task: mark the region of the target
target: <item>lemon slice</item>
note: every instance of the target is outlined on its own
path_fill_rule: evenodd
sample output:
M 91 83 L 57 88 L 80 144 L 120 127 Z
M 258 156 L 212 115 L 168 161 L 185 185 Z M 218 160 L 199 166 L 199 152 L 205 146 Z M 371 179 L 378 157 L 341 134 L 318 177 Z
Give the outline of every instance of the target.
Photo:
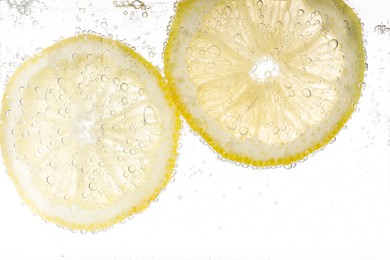
M 175 161 L 179 127 L 179 117 L 172 102 L 167 99 L 165 92 L 166 85 L 157 70 L 133 50 L 120 42 L 94 35 L 82 35 L 63 40 L 44 50 L 39 54 L 25 61 L 10 79 L 4 94 L 1 121 L 1 136 L 3 157 L 8 171 L 24 201 L 41 217 L 60 226 L 72 229 L 92 231 L 106 228 L 146 208 L 171 178 Z
M 176 16 L 173 20 L 165 52 L 165 68 L 168 81 L 179 108 L 192 128 L 200 134 L 212 148 L 228 159 L 256 166 L 271 166 L 289 164 L 305 157 L 328 143 L 344 125 L 352 113 L 361 93 L 361 84 L 363 80 L 365 64 L 361 24 L 355 13 L 342 0 L 286 0 L 282 1 L 268 0 L 185 0 L 178 3 Z

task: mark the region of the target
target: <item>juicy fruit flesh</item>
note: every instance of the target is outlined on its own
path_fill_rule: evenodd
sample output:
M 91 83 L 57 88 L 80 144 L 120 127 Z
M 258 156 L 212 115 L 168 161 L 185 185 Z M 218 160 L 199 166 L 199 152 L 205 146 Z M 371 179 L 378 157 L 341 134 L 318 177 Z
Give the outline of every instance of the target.
M 290 141 L 298 137 L 304 132 L 308 125 L 317 125 L 320 121 L 325 120 L 336 101 L 335 88 L 334 84 L 342 73 L 344 62 L 340 50 L 332 45 L 334 38 L 330 35 L 321 31 L 320 18 L 315 14 L 313 19 L 308 19 L 309 24 L 299 26 L 298 23 L 305 23 L 307 16 L 297 14 L 289 17 L 288 22 L 276 15 L 278 22 L 267 25 L 266 17 L 270 18 L 274 16 L 271 12 L 282 8 L 283 2 L 279 2 L 280 7 L 274 6 L 258 8 L 252 0 L 253 5 L 239 5 L 236 1 L 231 1 L 232 7 L 225 4 L 215 7 L 205 19 L 203 26 L 206 30 L 196 35 L 190 45 L 193 52 L 192 56 L 187 57 L 189 66 L 191 66 L 190 77 L 198 87 L 198 96 L 204 109 L 210 116 L 215 117 L 223 128 L 237 136 L 244 136 L 272 143 L 282 143 Z M 255 80 L 249 76 L 253 63 L 265 56 L 270 56 L 280 67 L 277 77 L 273 77 L 263 81 Z M 240 22 L 236 22 L 238 17 L 249 24 L 241 25 L 248 29 L 259 25 L 260 29 L 250 31 L 252 35 L 240 29 Z M 216 50 L 205 58 L 201 56 L 201 49 Z M 284 23 L 291 26 L 291 34 L 287 35 Z M 220 22 L 226 26 L 220 26 L 211 23 L 220 17 Z M 216 65 L 229 62 L 229 69 Z M 255 8 L 262 11 L 257 12 L 251 11 Z M 237 15 L 231 10 L 238 10 Z M 329 93 L 323 98 L 325 91 Z M 324 73 L 324 67 L 329 68 Z M 230 37 L 230 41 L 223 40 Z M 213 109 L 219 106 L 219 110 Z
M 46 68 L 30 81 L 22 96 L 19 109 L 25 112 L 17 119 L 27 127 L 17 127 L 14 132 L 14 136 L 22 136 L 16 142 L 18 157 L 31 169 L 33 181 L 47 196 L 61 204 L 72 204 L 88 208 L 115 202 L 122 194 L 145 182 L 148 176 L 149 159 L 142 154 L 158 143 L 161 129 L 156 122 L 144 124 L 143 111 L 154 106 L 142 95 L 144 84 L 139 80 L 131 78 L 127 79 L 121 74 L 116 87 L 114 80 L 116 75 L 106 76 L 105 66 L 114 71 L 120 71 L 113 61 L 105 58 L 102 64 L 100 55 L 84 54 L 75 56 L 74 61 L 64 61 L 63 67 L 82 68 L 80 73 L 65 70 L 69 75 L 63 75 L 64 68 Z M 57 86 L 48 86 L 46 82 L 51 78 L 51 83 L 57 79 Z M 106 191 L 100 194 L 97 191 L 102 189 Z M 124 99 L 131 99 L 127 103 Z M 38 89 L 43 87 L 44 91 Z
M 189 122 L 217 151 L 227 158 L 257 165 L 286 164 L 301 158 L 330 141 L 349 117 L 359 96 L 364 64 L 360 23 L 355 16 L 342 1 L 306 1 L 302 0 L 276 1 L 237 1 L 233 0 L 193 1 L 189 0 L 181 3 L 178 8 L 177 16 L 172 25 L 172 31 L 166 51 L 166 73 L 179 101 L 179 106 Z
M 264 57 L 260 57 L 256 62 L 249 73 L 252 79 L 253 80 L 259 82 L 263 82 L 271 80 L 272 77 L 275 77 L 279 75 L 279 67 L 272 58 Z
M 2 132 L 7 141 L 3 146 L 7 166 L 25 200 L 29 201 L 33 208 L 46 218 L 68 227 L 79 229 L 95 229 L 110 225 L 146 207 L 168 181 L 172 173 L 178 127 L 177 116 L 169 104 L 159 86 L 163 81 L 156 71 L 127 47 L 109 40 L 90 35 L 66 40 L 23 65 L 11 80 L 5 94 Z

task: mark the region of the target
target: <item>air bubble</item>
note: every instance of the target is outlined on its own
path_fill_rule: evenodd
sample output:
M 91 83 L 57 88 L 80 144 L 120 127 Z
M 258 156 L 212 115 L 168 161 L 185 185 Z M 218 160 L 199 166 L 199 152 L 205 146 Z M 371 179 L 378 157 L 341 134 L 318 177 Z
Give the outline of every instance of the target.
M 138 0 L 136 0 L 132 2 L 131 5 L 132 6 L 136 9 L 140 9 L 140 8 L 145 6 L 146 5 L 142 2 Z
M 207 63 L 204 68 L 204 71 L 207 73 L 213 74 L 215 72 L 216 68 L 216 64 L 211 62 L 209 63 Z
M 157 118 L 156 113 L 153 107 L 149 106 L 146 106 L 143 113 L 144 120 L 144 124 L 152 124 L 157 122 Z
M 235 117 L 231 116 L 228 116 L 230 117 L 225 118 L 225 122 L 224 122 L 226 127 L 231 130 L 235 130 L 237 126 L 237 119 Z
M 234 35 L 233 38 L 234 40 L 238 42 L 242 42 L 242 35 L 238 33 Z
M 120 89 L 123 91 L 127 91 L 128 87 L 128 84 L 127 83 L 123 83 L 120 85 Z
M 304 15 L 305 11 L 303 9 L 299 9 L 297 12 L 297 15 L 300 16 Z
M 130 173 L 134 173 L 136 171 L 136 167 L 132 165 L 131 164 L 128 168 L 128 170 Z
M 246 135 L 248 132 L 249 131 L 247 127 L 242 127 L 239 129 L 239 133 L 242 135 Z
M 49 176 L 46 178 L 46 182 L 50 185 L 53 185 L 55 181 L 53 176 Z
M 332 49 L 336 49 L 338 46 L 338 41 L 334 39 L 333 39 L 329 41 L 329 45 Z
M 57 81 L 58 85 L 62 86 L 64 80 L 62 79 L 64 78 L 58 78 Z
M 29 8 L 25 10 L 24 13 L 26 16 L 29 16 L 31 13 L 32 12 L 30 8 Z
M 101 22 L 101 27 L 103 28 L 107 28 L 107 23 L 105 22 Z
M 311 90 L 307 88 L 304 88 L 302 91 L 302 95 L 306 97 L 310 97 L 311 95 Z
M 121 100 L 122 104 L 125 105 L 129 102 L 128 101 L 127 97 L 122 97 Z
M 263 1 L 259 0 L 256 2 L 256 5 L 260 10 L 263 6 Z
M 118 86 L 120 82 L 120 80 L 119 79 L 115 77 L 113 80 L 114 85 Z
M 148 17 L 148 13 L 147 12 L 143 12 L 142 15 L 143 19 L 144 18 Z
M 221 53 L 221 51 L 219 47 L 215 45 L 210 46 L 208 49 L 207 49 L 209 53 L 213 54 L 214 55 L 219 56 Z
M 89 186 L 88 186 L 91 191 L 95 191 L 96 189 L 96 185 L 92 183 L 90 183 Z
M 223 15 L 226 17 L 230 17 L 232 12 L 232 10 L 230 6 L 226 6 L 223 11 Z
M 381 35 L 385 33 L 386 31 L 386 25 L 377 25 L 376 27 L 375 25 L 374 32 L 375 32 L 379 35 Z

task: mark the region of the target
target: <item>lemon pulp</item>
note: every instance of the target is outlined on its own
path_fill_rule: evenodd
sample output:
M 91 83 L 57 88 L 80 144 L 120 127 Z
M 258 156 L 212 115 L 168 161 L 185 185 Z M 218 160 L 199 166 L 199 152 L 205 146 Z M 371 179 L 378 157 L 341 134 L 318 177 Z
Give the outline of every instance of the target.
M 167 96 L 164 81 L 156 69 L 129 47 L 120 42 L 93 35 L 82 35 L 61 41 L 46 49 L 41 53 L 24 62 L 10 79 L 4 94 L 1 121 L 1 133 L 3 157 L 8 171 L 23 199 L 38 215 L 61 226 L 73 229 L 88 230 L 96 230 L 108 227 L 147 207 L 171 178 L 175 161 L 179 127 L 179 118 L 172 102 Z
M 165 52 L 165 70 L 171 90 L 180 110 L 190 125 L 208 142 L 210 146 L 225 158 L 257 166 L 271 166 L 291 163 L 303 158 L 327 144 L 344 125 L 352 113 L 360 95 L 364 72 L 364 53 L 360 22 L 353 10 L 340 0 L 288 0 L 284 1 L 262 0 L 247 0 L 243 1 L 231 0 L 185 0 L 178 3 L 176 15 L 173 20 Z

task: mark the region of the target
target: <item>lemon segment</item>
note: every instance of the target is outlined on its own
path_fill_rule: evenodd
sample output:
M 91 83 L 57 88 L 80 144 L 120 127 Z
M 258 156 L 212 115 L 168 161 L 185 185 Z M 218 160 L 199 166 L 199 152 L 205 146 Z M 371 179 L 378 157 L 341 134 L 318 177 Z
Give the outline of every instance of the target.
M 165 51 L 165 70 L 171 90 L 180 110 L 193 129 L 199 133 L 209 144 L 215 150 L 228 159 L 257 166 L 272 166 L 291 163 L 303 158 L 327 144 L 343 126 L 350 116 L 360 96 L 365 66 L 361 24 L 354 12 L 342 0 L 288 0 L 284 1 L 256 0 L 239 1 L 235 0 L 185 0 L 179 2 Z
M 176 157 L 179 127 L 179 117 L 172 102 L 167 98 L 165 82 L 156 69 L 130 48 L 120 42 L 93 35 L 82 35 L 61 41 L 46 49 L 41 54 L 26 60 L 9 81 L 4 94 L 1 121 L 1 133 L 3 157 L 8 171 L 21 195 L 28 205 L 39 215 L 45 219 L 71 229 L 96 230 L 106 228 L 147 207 L 171 178 Z

